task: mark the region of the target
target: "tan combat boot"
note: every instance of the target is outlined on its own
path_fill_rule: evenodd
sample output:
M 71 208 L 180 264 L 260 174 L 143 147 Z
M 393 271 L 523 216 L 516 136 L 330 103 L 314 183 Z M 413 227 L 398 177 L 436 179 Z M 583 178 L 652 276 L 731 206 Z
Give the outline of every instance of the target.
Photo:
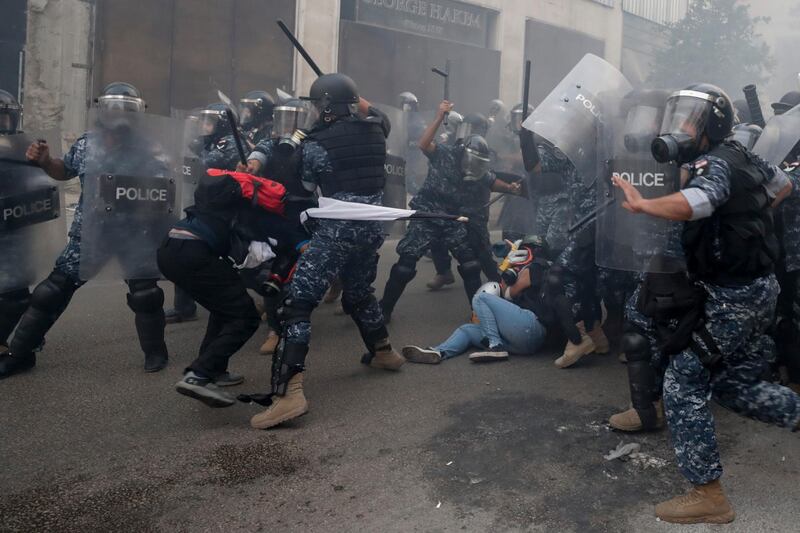
M 563 355 L 555 360 L 554 364 L 559 368 L 566 368 L 571 366 L 584 356 L 591 353 L 596 349 L 593 340 L 586 334 L 584 323 L 580 321 L 576 326 L 580 333 L 581 337 L 581 343 L 577 345 L 568 340 Z
M 0 343 L 0 354 L 2 354 L 8 352 L 9 350 L 7 345 Z
M 406 362 L 405 358 L 393 349 L 388 340 L 384 340 L 377 343 L 374 354 L 368 365 L 375 368 L 395 371 L 400 369 Z
M 609 425 L 616 430 L 628 432 L 636 432 L 644 429 L 638 413 L 632 406 L 628 410 L 612 415 L 609 419 Z M 659 400 L 653 403 L 656 409 L 657 418 L 656 427 L 651 430 L 661 429 L 665 426 L 665 421 L 663 411 L 663 402 Z
M 301 416 L 308 412 L 308 404 L 303 392 L 303 373 L 297 373 L 288 382 L 285 396 L 274 396 L 272 405 L 264 411 L 251 417 L 251 427 L 258 429 L 267 429 L 282 423 Z
M 260 348 L 259 350 L 260 354 L 269 356 L 274 355 L 276 349 L 278 344 L 279 344 L 280 338 L 274 331 L 270 331 L 267 338 Z
M 687 524 L 704 523 L 723 524 L 732 522 L 735 518 L 735 513 L 724 493 L 719 480 L 715 480 L 704 485 L 698 485 L 685 495 L 677 497 L 657 505 L 655 509 L 656 516 L 663 521 L 674 523 Z
M 444 286 L 453 284 L 455 283 L 455 279 L 451 271 L 449 271 L 445 274 L 436 274 L 434 278 L 426 284 L 429 290 L 435 291 L 443 288 Z
M 610 345 L 608 340 L 600 323 L 596 322 L 594 328 L 588 332 L 588 335 L 592 340 L 595 346 L 595 352 L 599 354 L 607 354 L 610 350 Z

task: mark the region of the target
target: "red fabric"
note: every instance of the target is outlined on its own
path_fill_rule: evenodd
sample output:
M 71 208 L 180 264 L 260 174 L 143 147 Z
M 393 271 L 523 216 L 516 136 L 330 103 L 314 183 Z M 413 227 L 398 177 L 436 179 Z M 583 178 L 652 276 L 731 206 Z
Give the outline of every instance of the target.
M 268 179 L 255 176 L 245 172 L 238 172 L 219 169 L 208 169 L 207 172 L 209 176 L 222 176 L 227 175 L 239 183 L 243 197 L 251 201 L 256 193 L 256 199 L 255 203 L 260 207 L 268 211 L 280 214 L 284 214 L 284 201 L 287 191 L 283 185 L 275 181 Z

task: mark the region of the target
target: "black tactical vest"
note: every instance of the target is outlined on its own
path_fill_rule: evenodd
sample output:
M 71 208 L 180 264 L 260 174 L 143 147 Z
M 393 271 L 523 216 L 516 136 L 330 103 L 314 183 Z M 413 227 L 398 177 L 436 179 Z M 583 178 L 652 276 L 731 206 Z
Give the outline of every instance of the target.
M 366 195 L 376 194 L 383 191 L 385 183 L 386 140 L 380 120 L 364 120 L 352 118 L 340 119 L 327 128 L 314 131 L 311 137 L 318 142 L 327 152 L 332 164 L 333 171 L 322 176 L 320 185 L 323 195 L 329 197 L 338 192 L 348 192 Z
M 273 145 L 272 157 L 268 158 L 263 173 L 264 177 L 281 183 L 286 189 L 290 199 L 313 197 L 313 192 L 306 191 L 301 182 L 301 178 L 303 151 L 302 145 L 288 154 L 282 153 L 277 147 L 277 141 L 272 140 Z
M 753 160 L 754 156 L 739 144 L 727 142 L 717 146 L 708 154 L 724 160 L 729 164 L 731 171 L 731 195 L 728 201 L 714 212 L 711 217 L 685 223 L 683 235 L 683 246 L 686 253 L 689 272 L 704 281 L 720 284 L 731 284 L 748 283 L 758 278 L 772 273 L 779 254 L 779 245 L 775 235 L 772 214 L 769 208 L 771 201 L 766 189 L 767 175 Z

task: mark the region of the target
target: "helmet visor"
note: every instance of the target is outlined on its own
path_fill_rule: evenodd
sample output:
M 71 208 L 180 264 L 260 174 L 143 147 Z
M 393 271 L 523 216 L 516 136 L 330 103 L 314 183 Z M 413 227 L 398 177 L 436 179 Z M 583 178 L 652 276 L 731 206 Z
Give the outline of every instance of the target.
M 462 158 L 462 169 L 465 181 L 476 181 L 481 179 L 489 170 L 490 162 L 490 158 L 466 146 Z
M 316 119 L 315 113 L 313 113 L 306 107 L 282 106 L 274 107 L 273 114 L 273 134 L 275 137 L 284 138 L 290 137 L 296 130 L 307 130 L 312 126 Z
M 204 110 L 200 112 L 200 134 L 203 136 L 210 136 L 215 134 L 218 130 L 222 117 L 221 112 L 210 110 Z
M 144 112 L 146 106 L 144 100 L 138 98 L 122 95 L 106 95 L 98 98 L 98 107 L 101 109 L 108 110 L 134 112 Z
M 668 98 L 660 132 L 661 135 L 678 134 L 688 135 L 696 141 L 705 130 L 711 105 L 712 97 L 705 93 L 694 91 L 678 91 Z
M 458 126 L 456 130 L 456 139 L 465 139 L 472 134 L 473 128 L 472 124 L 467 122 L 462 121 Z

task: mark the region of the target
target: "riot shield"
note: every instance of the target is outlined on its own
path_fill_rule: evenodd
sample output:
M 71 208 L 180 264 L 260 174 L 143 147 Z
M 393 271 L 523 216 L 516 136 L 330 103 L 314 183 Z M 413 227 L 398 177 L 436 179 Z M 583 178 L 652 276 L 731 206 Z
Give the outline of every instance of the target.
M 160 274 L 156 263 L 156 250 L 179 215 L 183 155 L 182 144 L 184 124 L 182 120 L 139 113 L 114 112 L 92 109 L 89 116 L 90 126 L 87 141 L 81 245 L 80 278 L 84 280 L 97 279 L 111 280 L 160 278 Z
M 387 142 L 387 154 L 385 166 L 386 183 L 384 193 L 383 204 L 388 207 L 405 209 L 407 204 L 406 185 L 406 156 L 408 135 L 406 128 L 407 113 L 399 109 L 385 105 L 378 104 L 374 106 L 387 115 L 391 124 L 391 130 Z M 393 235 L 401 235 L 405 229 L 405 222 L 401 221 L 386 222 L 386 231 Z
M 676 272 L 685 268 L 680 246 L 680 232 L 683 224 L 641 214 L 633 214 L 622 207 L 624 196 L 621 189 L 612 186 L 611 177 L 625 180 L 634 185 L 644 198 L 655 198 L 672 194 L 680 189 L 678 166 L 657 163 L 650 152 L 649 143 L 643 140 L 657 136 L 666 96 L 662 100 L 660 110 L 647 102 L 642 102 L 623 116 L 619 114 L 605 121 L 603 138 L 611 140 L 608 149 L 610 156 L 604 166 L 603 178 L 597 187 L 596 256 L 597 266 L 618 270 L 641 272 Z
M 178 216 L 187 208 L 194 205 L 194 193 L 197 187 L 198 182 L 201 177 L 207 170 L 200 159 L 198 154 L 199 148 L 198 144 L 201 134 L 201 127 L 199 117 L 196 113 L 190 112 L 182 119 L 184 122 L 182 146 L 183 160 L 181 175 L 180 204 L 179 205 L 180 212 Z
M 771 163 L 780 166 L 800 140 L 800 106 L 796 106 L 782 115 L 777 115 L 769 120 L 753 150 L 759 156 Z
M 523 123 L 523 127 L 535 133 L 557 148 L 569 158 L 586 184 L 593 182 L 602 170 L 603 157 L 598 151 L 600 127 L 611 109 L 617 110 L 620 99 L 633 88 L 625 77 L 611 64 L 593 54 L 587 54 L 553 90 Z
M 54 262 L 66 243 L 66 222 L 62 189 L 56 181 L 51 179 L 44 171 L 26 160 L 25 153 L 30 144 L 40 139 L 46 140 L 51 149 L 51 157 L 57 158 L 61 139 L 56 135 L 50 136 L 21 134 L 0 136 L 0 293 L 28 287 L 40 281 L 52 270 Z

